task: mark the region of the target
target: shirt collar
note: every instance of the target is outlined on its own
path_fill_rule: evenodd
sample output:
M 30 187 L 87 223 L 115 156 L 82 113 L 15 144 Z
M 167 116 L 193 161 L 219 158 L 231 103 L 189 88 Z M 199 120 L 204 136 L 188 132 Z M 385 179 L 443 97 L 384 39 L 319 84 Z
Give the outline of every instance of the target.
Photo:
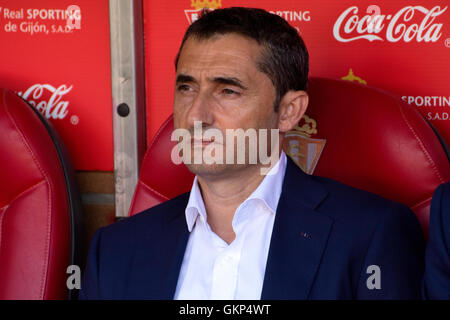
M 198 184 L 198 180 L 197 176 L 195 176 L 191 190 L 189 200 L 185 211 L 186 219 L 189 231 L 191 232 L 196 221 L 198 214 L 200 217 L 205 223 L 207 221 L 206 216 L 206 211 L 200 189 Z
M 286 167 L 287 158 L 283 150 L 281 153 L 279 160 L 264 178 L 260 184 L 248 198 L 244 202 L 254 199 L 262 200 L 274 215 L 275 214 L 281 193 Z M 191 190 L 189 200 L 185 212 L 188 229 L 191 232 L 199 215 L 201 220 L 206 223 L 207 219 L 206 211 L 203 199 L 199 188 L 197 176 L 195 176 Z
M 282 188 L 286 166 L 286 162 L 287 162 L 285 153 L 282 150 L 279 160 L 264 178 L 263 180 L 254 192 L 248 197 L 246 201 L 253 199 L 257 199 L 262 200 L 269 209 L 275 214 L 277 207 Z

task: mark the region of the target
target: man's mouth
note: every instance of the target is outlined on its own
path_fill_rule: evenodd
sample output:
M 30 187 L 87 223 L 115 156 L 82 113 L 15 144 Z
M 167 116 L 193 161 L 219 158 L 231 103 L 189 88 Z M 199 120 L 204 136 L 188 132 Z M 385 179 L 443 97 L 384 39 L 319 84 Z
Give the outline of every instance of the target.
M 200 146 L 204 147 L 210 144 L 210 143 L 214 143 L 215 141 L 214 137 L 206 139 L 204 138 L 199 138 L 201 139 L 193 138 L 191 140 L 191 144 L 195 147 Z

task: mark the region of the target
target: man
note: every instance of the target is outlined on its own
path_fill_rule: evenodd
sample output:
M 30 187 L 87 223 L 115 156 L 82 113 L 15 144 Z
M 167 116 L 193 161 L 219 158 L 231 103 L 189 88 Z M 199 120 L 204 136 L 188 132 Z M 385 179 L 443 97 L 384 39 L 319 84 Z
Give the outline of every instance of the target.
M 80 297 L 92 299 L 400 299 L 419 298 L 423 266 L 424 243 L 419 224 L 413 213 L 403 206 L 328 179 L 306 175 L 282 152 L 276 162 L 269 165 L 260 159 L 255 163 L 250 163 L 251 143 L 246 143 L 245 163 L 211 163 L 191 161 L 194 156 L 205 152 L 210 146 L 209 160 L 221 153 L 229 155 L 227 147 L 235 141 L 195 135 L 196 128 L 212 129 L 225 134 L 229 129 L 256 130 L 279 130 L 279 135 L 258 136 L 258 146 L 266 144 L 269 154 L 279 154 L 285 133 L 293 128 L 304 114 L 307 104 L 308 52 L 297 31 L 281 18 L 259 9 L 231 8 L 212 11 L 191 25 L 185 35 L 176 62 L 176 84 L 174 100 L 174 127 L 195 134 L 189 149 L 183 149 L 183 159 L 190 170 L 196 175 L 191 192 L 178 197 L 130 218 L 99 230 L 93 238 Z M 266 175 L 260 174 L 264 168 L 271 171 Z
M 425 299 L 443 299 L 450 300 L 450 182 L 449 182 L 438 187 L 433 196 L 431 205 L 429 239 L 426 250 L 426 256 L 425 260 L 426 264 L 425 271 L 423 291 L 423 295 Z

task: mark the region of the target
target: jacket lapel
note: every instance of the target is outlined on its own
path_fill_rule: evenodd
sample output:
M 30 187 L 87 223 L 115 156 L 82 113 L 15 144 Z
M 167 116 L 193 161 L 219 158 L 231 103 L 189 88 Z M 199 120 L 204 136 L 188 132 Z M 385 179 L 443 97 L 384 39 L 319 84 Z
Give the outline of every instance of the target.
M 300 170 L 289 157 L 284 181 L 275 219 L 266 267 L 261 299 L 307 299 L 323 254 L 333 222 L 331 218 L 315 211 L 318 206 L 327 196 L 327 192 L 321 184 Z
M 144 238 L 140 239 L 138 246 L 138 251 L 135 255 L 134 271 L 132 291 L 128 295 L 135 299 L 158 299 L 171 300 L 174 296 L 180 270 L 189 236 L 189 232 L 187 226 L 184 212 L 189 197 L 189 193 L 183 196 L 166 212 L 159 235 L 147 234 Z M 158 239 L 158 245 L 155 244 L 155 238 Z
M 163 231 L 167 236 L 167 245 L 165 249 L 166 259 L 165 264 L 167 267 L 165 277 L 166 281 L 163 282 L 163 288 L 160 289 L 164 294 L 162 299 L 173 299 L 175 294 L 176 288 L 183 259 L 189 237 L 189 233 L 185 216 L 185 209 L 187 204 L 187 200 L 181 209 L 182 214 L 177 215 L 174 219 L 169 219 L 165 226 L 165 230 Z

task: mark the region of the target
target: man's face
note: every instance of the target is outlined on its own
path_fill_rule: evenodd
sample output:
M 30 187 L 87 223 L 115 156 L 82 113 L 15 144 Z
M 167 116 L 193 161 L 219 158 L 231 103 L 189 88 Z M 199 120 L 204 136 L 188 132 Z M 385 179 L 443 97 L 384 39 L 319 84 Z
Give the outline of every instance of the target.
M 258 70 L 257 63 L 261 57 L 262 47 L 254 40 L 236 34 L 218 35 L 205 41 L 190 37 L 185 43 L 178 60 L 174 101 L 174 128 L 188 129 L 193 136 L 195 121 L 201 121 L 203 125 L 203 131 L 210 128 L 219 129 L 222 133 L 224 138 L 221 147 L 225 156 L 226 143 L 225 134 L 227 129 L 270 129 L 278 127 L 278 114 L 274 111 L 275 89 L 267 75 Z M 185 164 L 192 172 L 199 175 L 214 175 L 233 174 L 248 167 L 248 164 L 203 164 Z M 208 144 L 208 139 L 203 138 L 203 143 L 197 148 L 192 147 L 192 154 L 203 151 Z

